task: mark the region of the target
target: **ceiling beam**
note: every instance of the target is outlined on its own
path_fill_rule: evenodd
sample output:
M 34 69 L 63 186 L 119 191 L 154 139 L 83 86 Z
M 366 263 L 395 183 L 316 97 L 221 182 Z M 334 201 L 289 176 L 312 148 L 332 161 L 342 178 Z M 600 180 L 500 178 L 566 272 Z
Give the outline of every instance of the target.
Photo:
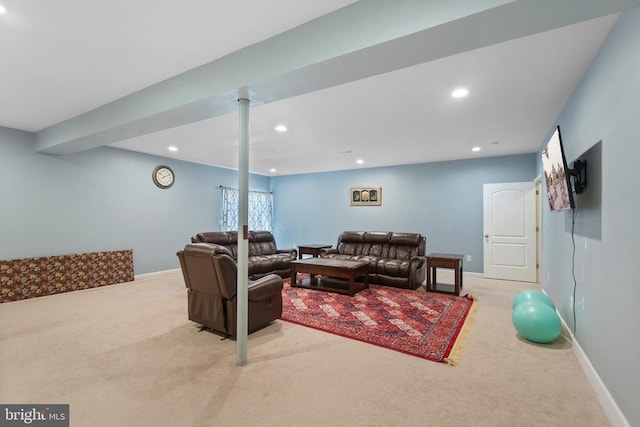
M 42 130 L 36 134 L 36 149 L 42 153 L 57 154 L 72 153 L 226 114 L 237 113 L 238 93 L 249 94 L 252 106 L 275 101 L 354 81 L 502 42 L 561 27 L 608 14 L 639 4 L 640 0 L 517 0 L 468 0 L 452 2 L 447 0 L 394 0 L 357 2 L 288 31 L 146 88 L 84 114 Z

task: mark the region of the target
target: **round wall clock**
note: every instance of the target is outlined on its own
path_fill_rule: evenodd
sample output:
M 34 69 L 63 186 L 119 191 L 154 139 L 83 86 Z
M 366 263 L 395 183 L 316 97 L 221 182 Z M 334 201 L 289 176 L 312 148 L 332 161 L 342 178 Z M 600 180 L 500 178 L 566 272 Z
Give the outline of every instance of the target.
M 153 182 L 160 188 L 165 189 L 170 188 L 173 184 L 175 178 L 172 169 L 165 165 L 161 165 L 156 167 L 153 171 L 152 176 Z

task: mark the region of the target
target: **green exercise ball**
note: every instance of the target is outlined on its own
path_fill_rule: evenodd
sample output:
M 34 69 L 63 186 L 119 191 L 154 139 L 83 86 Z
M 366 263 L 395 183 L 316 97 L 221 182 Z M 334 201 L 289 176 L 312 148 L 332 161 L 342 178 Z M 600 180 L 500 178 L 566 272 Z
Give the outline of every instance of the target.
M 554 310 L 556 309 L 555 305 L 551 299 L 545 294 L 539 291 L 533 290 L 526 290 L 520 292 L 514 297 L 512 307 L 514 309 L 521 303 L 527 301 L 536 301 L 545 303 L 549 306 Z
M 560 335 L 562 326 L 560 319 L 555 310 L 548 305 L 540 301 L 531 300 L 533 301 L 525 301 L 517 305 L 514 309 L 512 315 L 512 322 L 521 337 L 536 343 L 549 343 L 553 341 Z

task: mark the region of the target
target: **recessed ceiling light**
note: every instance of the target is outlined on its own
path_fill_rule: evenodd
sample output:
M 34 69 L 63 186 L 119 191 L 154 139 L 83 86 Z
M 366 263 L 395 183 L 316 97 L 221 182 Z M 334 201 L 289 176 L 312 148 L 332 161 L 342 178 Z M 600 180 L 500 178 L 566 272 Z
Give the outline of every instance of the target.
M 363 164 L 364 162 L 364 160 L 362 159 L 357 159 L 356 162 L 358 164 Z
M 280 124 L 275 127 L 275 130 L 282 133 L 287 131 L 287 126 L 283 124 Z
M 170 146 L 169 145 L 168 150 L 172 152 L 177 152 L 178 150 L 179 149 L 175 146 Z
M 455 98 L 461 98 L 466 97 L 469 93 L 469 91 L 465 88 L 458 88 L 452 92 L 451 96 Z
M 278 171 L 274 168 L 271 168 L 270 171 L 272 173 L 274 173 Z
M 473 152 L 477 152 L 481 151 L 481 147 L 475 146 L 477 147 L 473 147 L 472 150 Z

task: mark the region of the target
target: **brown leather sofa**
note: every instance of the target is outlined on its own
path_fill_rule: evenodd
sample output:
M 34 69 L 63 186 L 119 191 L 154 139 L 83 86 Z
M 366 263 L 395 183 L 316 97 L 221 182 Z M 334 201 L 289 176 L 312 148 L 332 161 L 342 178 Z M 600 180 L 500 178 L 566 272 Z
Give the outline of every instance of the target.
M 297 259 L 297 249 L 277 249 L 275 239 L 271 232 L 267 231 L 249 231 L 248 246 L 248 267 L 249 279 L 254 280 L 269 274 L 276 274 L 283 278 L 291 277 L 291 261 Z M 191 238 L 192 243 L 209 243 L 223 246 L 227 249 L 230 256 L 237 261 L 238 252 L 236 231 L 229 231 L 227 232 L 207 232 L 199 233 L 195 236 Z
M 177 252 L 188 293 L 188 319 L 227 336 L 235 337 L 237 332 L 237 264 L 227 253 L 226 249 L 218 245 L 197 243 L 185 245 L 185 249 Z M 273 273 L 255 281 L 248 280 L 248 332 L 250 333 L 262 328 L 281 317 L 283 280 Z
M 416 233 L 406 233 L 370 231 L 344 231 L 338 238 L 336 248 L 321 250 L 320 257 L 349 260 L 370 261 L 369 282 L 399 288 L 416 289 L 421 286 L 425 279 L 426 261 L 425 253 L 426 243 L 426 237 Z

